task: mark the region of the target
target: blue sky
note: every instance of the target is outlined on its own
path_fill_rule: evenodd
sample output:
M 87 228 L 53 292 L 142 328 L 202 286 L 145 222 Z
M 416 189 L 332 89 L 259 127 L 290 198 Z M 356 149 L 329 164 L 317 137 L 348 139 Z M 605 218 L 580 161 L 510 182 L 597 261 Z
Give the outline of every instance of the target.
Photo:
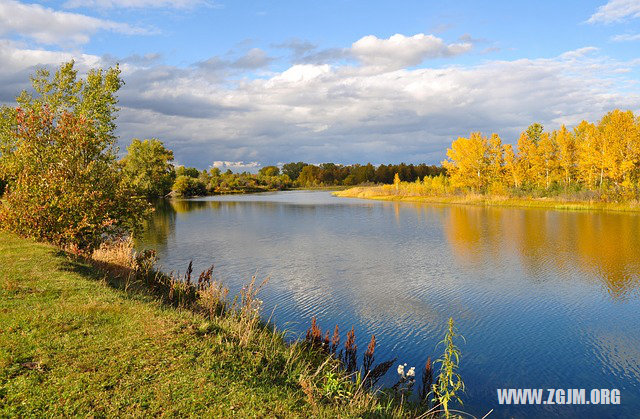
M 177 163 L 206 167 L 225 164 L 239 169 L 290 161 L 358 163 L 414 162 L 440 163 L 450 141 L 471 131 L 498 132 L 505 142 L 513 142 L 528 124 L 538 120 L 551 130 L 563 123 L 572 125 L 583 119 L 596 120 L 606 111 L 618 107 L 640 111 L 640 3 L 636 0 L 537 2 L 334 1 L 316 2 L 303 1 L 101 0 L 72 0 L 33 2 L 0 1 L 0 90 L 0 100 L 9 104 L 19 90 L 28 86 L 28 76 L 36 66 L 54 66 L 73 57 L 81 70 L 120 62 L 126 84 L 120 94 L 122 109 L 119 121 L 120 145 L 125 147 L 133 137 L 159 138 L 175 151 Z

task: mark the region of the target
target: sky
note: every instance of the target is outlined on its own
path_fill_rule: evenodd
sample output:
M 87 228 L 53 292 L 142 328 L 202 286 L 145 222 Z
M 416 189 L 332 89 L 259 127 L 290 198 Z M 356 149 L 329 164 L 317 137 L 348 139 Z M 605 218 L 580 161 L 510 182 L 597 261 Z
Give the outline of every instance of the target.
M 237 171 L 293 161 L 352 163 L 441 163 L 452 140 L 473 132 L 498 133 L 505 143 L 515 143 L 520 132 L 535 121 L 552 130 L 563 124 L 572 126 L 584 119 L 595 122 L 615 107 L 640 112 L 640 0 L 490 1 L 378 1 L 334 0 L 316 1 L 172 0 L 71 0 L 35 2 L 0 0 L 0 103 L 11 104 L 22 89 L 29 89 L 29 76 L 39 67 L 54 68 L 73 58 L 79 71 L 119 64 L 126 84 L 119 92 L 118 137 L 122 152 L 133 138 L 158 138 L 174 151 L 175 163 L 205 169 L 214 166 Z

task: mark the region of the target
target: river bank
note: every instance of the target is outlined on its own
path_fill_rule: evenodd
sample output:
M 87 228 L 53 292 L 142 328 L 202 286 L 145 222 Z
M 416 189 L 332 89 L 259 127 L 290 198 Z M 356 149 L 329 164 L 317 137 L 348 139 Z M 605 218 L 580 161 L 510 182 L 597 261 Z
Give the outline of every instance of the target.
M 382 409 L 374 399 L 364 396 L 357 400 L 337 402 L 325 401 L 315 389 L 327 368 L 332 369 L 331 363 L 323 363 L 324 357 L 302 344 L 287 344 L 282 334 L 257 322 L 249 326 L 247 316 L 219 314 L 208 316 L 188 305 L 187 288 L 171 288 L 173 300 L 161 297 L 161 287 L 151 290 L 141 278 L 127 275 L 127 266 L 114 266 L 104 257 L 92 262 L 74 257 L 52 246 L 34 242 L 0 231 L 0 416 L 215 416 L 236 414 L 242 417 L 269 416 L 306 417 L 310 415 L 325 417 L 359 415 Z M 401 416 L 402 410 L 396 410 L 394 415 Z
M 489 196 L 477 194 L 457 195 L 437 195 L 431 196 L 407 195 L 396 192 L 393 185 L 355 187 L 341 191 L 336 191 L 333 195 L 339 197 L 389 201 L 418 202 L 438 204 L 514 207 L 545 208 L 551 209 L 584 211 L 599 210 L 633 212 L 640 212 L 640 205 L 636 202 L 623 203 L 611 202 L 559 200 L 550 198 L 523 198 L 500 196 Z

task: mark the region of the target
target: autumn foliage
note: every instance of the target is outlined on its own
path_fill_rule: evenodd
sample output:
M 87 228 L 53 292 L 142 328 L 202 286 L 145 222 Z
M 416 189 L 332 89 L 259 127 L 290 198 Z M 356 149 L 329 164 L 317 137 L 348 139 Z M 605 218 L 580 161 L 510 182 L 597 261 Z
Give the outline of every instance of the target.
M 472 133 L 469 138 L 457 138 L 447 151 L 448 160 L 442 162 L 449 175 L 451 188 L 475 193 L 500 194 L 526 193 L 556 191 L 574 191 L 593 192 L 590 198 L 621 200 L 638 199 L 640 190 L 640 120 L 630 111 L 615 110 L 608 113 L 596 124 L 583 121 L 572 130 L 567 129 L 564 125 L 552 132 L 545 132 L 540 124 L 532 124 L 517 140 L 517 154 L 510 144 L 503 145 L 499 136 L 495 134 L 488 138 L 479 133 Z
M 129 199 L 130 191 L 120 186 L 120 175 L 114 166 L 112 157 L 104 153 L 100 145 L 95 143 L 92 127 L 86 118 L 65 112 L 56 120 L 49 107 L 45 106 L 40 109 L 25 110 L 17 109 L 16 147 L 9 162 L 3 166 L 3 170 L 13 172 L 15 176 L 5 195 L 6 201 L 0 208 L 0 219 L 5 227 L 22 235 L 76 248 L 80 250 L 93 248 L 98 245 L 104 236 L 121 235 L 135 226 L 136 204 Z

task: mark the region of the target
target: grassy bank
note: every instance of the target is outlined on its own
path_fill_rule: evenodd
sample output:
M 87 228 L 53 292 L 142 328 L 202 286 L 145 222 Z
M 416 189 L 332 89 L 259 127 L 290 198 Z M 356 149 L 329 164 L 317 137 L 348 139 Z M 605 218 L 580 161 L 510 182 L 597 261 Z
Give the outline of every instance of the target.
M 636 202 L 623 203 L 592 201 L 577 201 L 548 198 L 526 198 L 482 195 L 478 194 L 454 195 L 435 195 L 423 196 L 403 193 L 402 189 L 396 190 L 394 185 L 356 187 L 334 193 L 335 196 L 342 197 L 390 201 L 419 202 L 441 204 L 473 205 L 490 206 L 544 208 L 566 210 L 602 210 L 640 212 L 640 205 Z
M 357 416 L 384 411 L 377 401 L 365 395 L 346 402 L 325 401 L 317 390 L 322 376 L 332 368 L 331 363 L 324 363 L 321 355 L 302 344 L 286 345 L 282 335 L 257 324 L 249 325 L 245 316 L 220 314 L 208 316 L 184 303 L 174 294 L 169 300 L 160 288 L 153 289 L 125 274 L 128 268 L 115 266 L 103 259 L 99 268 L 94 264 L 75 258 L 53 247 L 0 232 L 0 416 L 141 416 L 145 415 L 269 417 L 274 416 Z M 391 412 L 395 416 L 403 415 L 402 409 Z

